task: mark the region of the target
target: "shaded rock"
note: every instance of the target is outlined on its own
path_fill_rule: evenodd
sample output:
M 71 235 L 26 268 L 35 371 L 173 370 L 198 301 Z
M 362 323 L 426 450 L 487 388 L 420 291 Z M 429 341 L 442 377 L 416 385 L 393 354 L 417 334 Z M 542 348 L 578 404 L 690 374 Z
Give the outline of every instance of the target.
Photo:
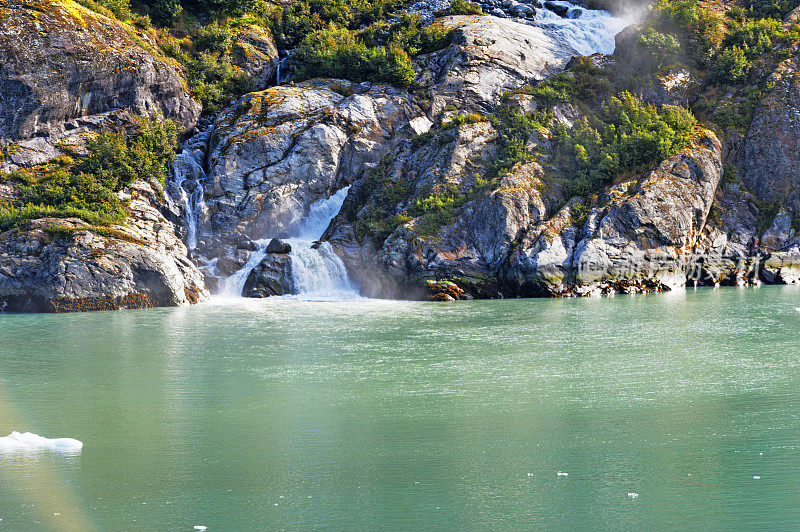
M 237 245 L 237 249 L 245 250 L 250 251 L 256 251 L 257 247 L 257 245 L 254 241 L 250 240 L 246 240 L 239 242 Z
M 291 245 L 287 244 L 276 238 L 270 241 L 266 248 L 266 253 L 277 254 L 287 254 L 291 252 Z
M 684 68 L 677 68 L 656 76 L 652 77 L 652 84 L 643 91 L 642 98 L 647 101 L 656 105 L 677 105 L 688 106 L 692 95 L 700 85 L 697 80 L 693 77 L 688 69 Z
M 268 253 L 262 261 L 250 273 L 245 283 L 242 296 L 252 298 L 262 298 L 271 296 L 292 294 L 296 293 L 292 279 L 291 268 L 291 259 L 288 255 Z
M 126 26 L 68 0 L 3 0 L 0 9 L 0 138 L 19 139 L 62 133 L 64 123 L 72 118 L 106 112 L 121 108 L 132 109 L 141 113 L 156 111 L 187 129 L 193 127 L 200 114 L 200 106 L 187 93 L 179 74 L 160 58 L 145 50 L 135 42 Z
M 764 280 L 770 283 L 777 284 L 800 284 L 800 248 L 796 247 L 788 251 L 772 253 L 765 259 L 761 274 Z
M 543 5 L 547 9 L 552 11 L 562 18 L 567 18 L 569 10 L 569 7 L 551 2 L 546 0 Z
M 760 213 L 754 203 L 754 197 L 738 183 L 727 183 L 719 186 L 716 194 L 714 206 L 704 229 L 704 234 L 695 248 L 693 257 L 687 271 L 687 283 L 695 285 L 740 285 L 752 283 L 757 281 L 763 254 L 756 249 Z
M 216 264 L 216 268 L 226 277 L 231 275 L 239 270 L 244 266 L 245 262 L 237 259 L 225 256 L 219 258 Z
M 800 57 L 794 57 L 783 61 L 769 79 L 768 85 L 774 85 L 773 89 L 764 97 L 756 110 L 749 130 L 746 136 L 743 152 L 739 166 L 739 174 L 747 187 L 762 201 L 781 201 L 787 208 L 790 215 L 796 217 L 800 216 L 800 86 L 797 82 L 800 71 Z

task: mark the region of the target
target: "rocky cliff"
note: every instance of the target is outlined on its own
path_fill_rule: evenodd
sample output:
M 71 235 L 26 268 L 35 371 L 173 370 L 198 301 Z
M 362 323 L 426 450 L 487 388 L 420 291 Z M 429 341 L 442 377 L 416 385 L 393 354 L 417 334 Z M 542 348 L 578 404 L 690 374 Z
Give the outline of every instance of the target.
M 126 224 L 99 228 L 77 218 L 33 220 L 0 235 L 0 310 L 21 312 L 59 312 L 145 308 L 196 303 L 208 295 L 202 275 L 188 258 L 185 245 L 176 235 L 174 227 L 162 214 L 158 207 L 161 202 L 161 192 L 150 184 L 140 181 L 134 183 L 120 194 L 126 201 L 130 214 Z
M 589 63 L 572 60 L 588 47 L 607 50 L 609 38 L 626 23 L 594 15 L 571 27 L 567 21 L 583 17 L 585 8 L 545 4 L 517 19 L 504 7 L 494 16 L 465 15 L 440 17 L 433 22 L 450 40 L 441 49 L 414 57 L 416 79 L 406 91 L 379 83 L 320 78 L 275 87 L 278 53 L 269 34 L 251 21 L 239 27 L 225 50 L 234 71 L 247 75 L 252 90 L 203 122 L 202 131 L 183 145 L 166 186 L 169 201 L 162 205 L 158 191 L 139 181 L 121 194 L 130 203 L 127 223 L 103 229 L 72 218 L 32 220 L 0 235 L 0 300 L 7 310 L 74 310 L 181 304 L 205 297 L 204 279 L 215 286 L 239 271 L 249 297 L 293 293 L 290 254 L 262 252 L 251 271 L 240 270 L 263 248 L 252 240 L 298 236 L 314 205 L 340 191 L 345 202 L 321 238 L 341 259 L 363 296 L 448 299 L 584 295 L 672 290 L 695 284 L 800 283 L 800 202 L 797 183 L 798 48 L 782 40 L 754 64 L 747 83 L 760 84 L 759 93 L 740 84 L 715 85 L 710 71 L 673 60 L 658 68 L 641 68 L 649 21 L 620 33 L 615 55 L 594 55 Z M 146 34 L 66 0 L 5 0 L 0 21 L 0 134 L 10 146 L 0 164 L 7 170 L 38 164 L 67 153 L 81 153 L 86 136 L 101 130 L 126 130 L 144 110 L 173 119 L 185 129 L 193 128 L 201 110 L 188 93 L 179 67 L 159 53 Z M 625 85 L 656 112 L 676 104 L 699 110 L 700 121 L 688 143 L 653 162 L 631 166 L 589 191 L 577 192 L 575 167 L 565 166 L 556 142 L 580 123 L 606 136 L 597 109 Z M 0 188 L 0 199 L 16 197 L 14 185 Z M 557 79 L 547 90 L 537 91 L 537 81 Z M 730 104 L 738 116 L 718 118 Z M 184 237 L 194 250 L 190 255 L 177 235 Z M 505 169 L 497 163 L 515 153 Z M 785 29 L 796 23 L 790 14 Z
M 125 108 L 140 113 L 156 111 L 190 130 L 200 116 L 200 106 L 187 94 L 181 76 L 155 50 L 157 46 L 136 35 L 131 28 L 90 10 L 70 0 L 1 0 L 0 9 L 0 138 L 16 140 L 39 136 L 58 136 L 64 132 L 64 124 L 72 119 Z

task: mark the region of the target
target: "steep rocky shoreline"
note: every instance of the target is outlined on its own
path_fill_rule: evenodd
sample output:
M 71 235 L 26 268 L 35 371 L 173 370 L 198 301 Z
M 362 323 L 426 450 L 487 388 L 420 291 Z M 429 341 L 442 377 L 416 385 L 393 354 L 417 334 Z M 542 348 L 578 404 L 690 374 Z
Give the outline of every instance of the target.
M 127 223 L 100 230 L 79 219 L 36 219 L 0 235 L 0 310 L 52 312 L 179 305 L 198 302 L 251 259 L 255 239 L 292 236 L 314 204 L 351 185 L 343 206 L 322 237 L 338 254 L 362 295 L 370 297 L 454 299 L 609 294 L 681 289 L 688 284 L 800 283 L 800 247 L 797 130 L 797 54 L 779 63 L 746 131 L 696 128 L 690 146 L 652 169 L 616 182 L 592 197 L 572 197 L 547 153 L 550 131 L 533 133 L 527 148 L 543 147 L 532 160 L 518 163 L 488 186 L 484 179 L 497 155 L 500 133 L 490 119 L 504 93 L 571 68 L 577 50 L 546 25 L 522 24 L 509 18 L 469 15 L 436 20 L 454 35 L 451 46 L 416 58 L 418 92 L 414 93 L 375 83 L 322 79 L 263 88 L 274 77 L 278 55 L 268 36 L 252 27 L 237 37 L 238 63 L 262 90 L 249 93 L 216 115 L 185 147 L 165 188 L 170 200 L 164 204 L 159 186 L 138 181 L 121 193 L 131 210 Z M 24 168 L 82 150 L 86 138 L 99 131 L 122 131 L 135 126 L 135 114 L 154 111 L 177 122 L 184 132 L 196 132 L 201 107 L 187 92 L 178 69 L 131 33 L 131 28 L 66 0 L 3 0 L 0 27 L 0 133 L 5 147 L 2 171 Z M 457 190 L 465 198 L 451 218 L 429 228 L 425 217 L 408 215 L 407 208 L 436 189 Z M 678 70 L 668 79 L 662 77 L 641 97 L 657 105 L 689 102 L 698 86 L 694 73 Z M 246 294 L 257 298 L 287 291 L 287 256 L 258 264 Z M 637 35 L 634 28 L 618 35 L 617 56 L 593 56 L 594 63 L 613 62 L 626 54 Z M 386 234 L 365 231 L 380 211 L 399 220 Z M 375 174 L 404 194 L 376 200 Z M 532 96 L 520 94 L 508 100 L 526 114 L 540 107 Z M 553 109 L 558 119 L 572 125 L 582 113 L 568 104 Z M 0 186 L 0 195 L 14 198 L 14 184 Z M 191 251 L 181 241 L 192 234 Z M 446 123 L 467 116 L 465 123 Z

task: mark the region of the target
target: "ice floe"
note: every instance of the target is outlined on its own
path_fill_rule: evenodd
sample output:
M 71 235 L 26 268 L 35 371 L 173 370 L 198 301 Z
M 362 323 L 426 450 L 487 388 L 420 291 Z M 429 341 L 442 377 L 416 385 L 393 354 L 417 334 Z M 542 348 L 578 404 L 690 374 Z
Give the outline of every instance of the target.
M 0 437 L 0 452 L 6 451 L 49 450 L 65 452 L 74 452 L 79 451 L 83 448 L 83 443 L 77 439 L 69 438 L 59 438 L 51 439 L 29 432 L 21 433 L 14 431 L 9 435 L 4 437 Z

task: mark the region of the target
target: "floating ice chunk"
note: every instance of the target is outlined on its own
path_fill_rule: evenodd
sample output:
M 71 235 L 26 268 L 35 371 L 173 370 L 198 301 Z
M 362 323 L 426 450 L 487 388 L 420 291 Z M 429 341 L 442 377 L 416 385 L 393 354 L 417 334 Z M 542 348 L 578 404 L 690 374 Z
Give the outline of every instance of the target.
M 568 473 L 559 471 L 557 473 L 558 478 L 559 477 L 568 477 Z
M 5 437 L 0 437 L 0 452 L 7 451 L 51 450 L 65 452 L 73 452 L 80 451 L 84 444 L 78 440 L 70 438 L 63 438 L 49 439 L 30 432 L 20 433 L 15 431 Z
M 627 495 L 628 497 L 634 499 L 639 497 L 639 494 L 634 492 L 631 492 L 627 493 Z
M 760 476 L 756 475 L 755 476 L 754 474 L 753 479 L 757 480 L 761 478 Z

